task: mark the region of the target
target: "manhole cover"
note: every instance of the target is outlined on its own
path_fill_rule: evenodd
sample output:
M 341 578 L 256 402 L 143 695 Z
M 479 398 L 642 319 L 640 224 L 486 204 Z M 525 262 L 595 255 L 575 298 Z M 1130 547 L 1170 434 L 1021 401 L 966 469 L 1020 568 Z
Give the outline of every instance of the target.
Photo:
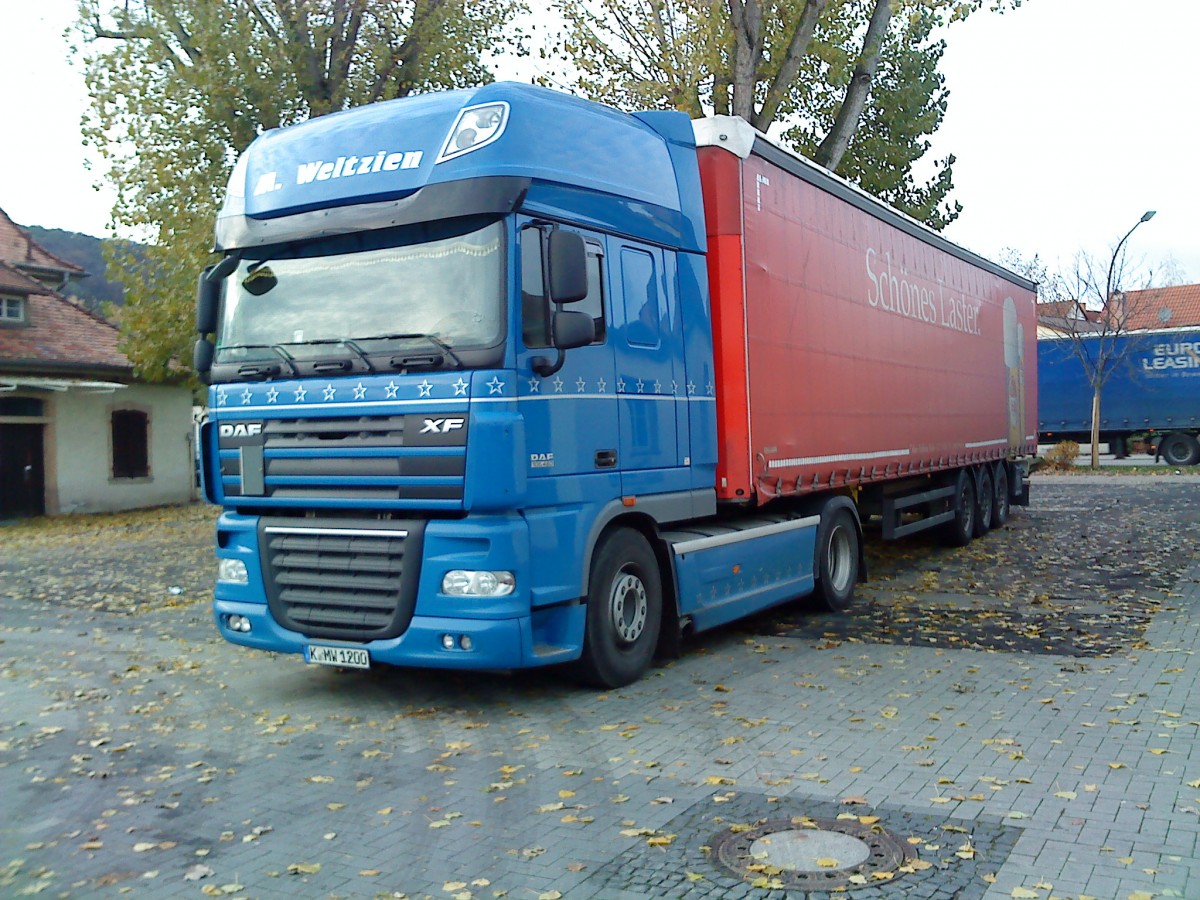
M 916 856 L 906 842 L 877 825 L 867 826 L 855 820 L 796 818 L 765 821 L 750 829 L 727 830 L 716 835 L 710 842 L 716 862 L 744 878 L 754 880 L 765 876 L 777 882 L 779 888 L 804 891 L 843 889 L 865 884 L 879 884 L 877 874 L 895 878 L 898 868 Z
M 781 869 L 808 872 L 818 872 L 857 866 L 871 857 L 871 846 L 859 838 L 838 832 L 819 829 L 796 829 L 771 833 L 757 839 L 750 845 L 749 852 L 755 860 Z

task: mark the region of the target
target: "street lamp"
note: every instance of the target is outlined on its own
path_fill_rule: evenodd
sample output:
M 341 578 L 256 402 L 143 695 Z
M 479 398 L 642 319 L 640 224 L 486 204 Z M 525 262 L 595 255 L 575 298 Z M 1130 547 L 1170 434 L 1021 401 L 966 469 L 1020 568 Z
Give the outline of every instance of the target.
M 1124 245 L 1138 226 L 1151 220 L 1156 214 L 1156 210 L 1148 210 L 1141 217 L 1129 230 L 1119 242 L 1114 249 L 1110 263 L 1106 284 L 1105 304 L 1111 303 L 1113 292 L 1113 279 L 1115 267 Z
M 1104 333 L 1100 340 L 1102 348 L 1108 337 L 1124 331 L 1127 326 L 1123 309 L 1124 301 L 1122 297 L 1121 308 L 1114 309 L 1114 288 L 1113 281 L 1116 264 L 1125 244 L 1136 229 L 1142 224 L 1151 220 L 1156 214 L 1156 210 L 1147 210 L 1119 241 L 1113 251 L 1108 270 L 1103 312 Z M 1108 376 L 1104 370 L 1109 368 L 1105 358 L 1109 355 L 1101 349 L 1096 360 L 1095 382 L 1093 384 L 1093 395 L 1091 429 L 1091 465 L 1093 469 L 1099 466 L 1098 447 L 1100 425 L 1101 389 Z M 1118 438 L 1115 454 L 1119 459 L 1124 456 L 1124 438 Z

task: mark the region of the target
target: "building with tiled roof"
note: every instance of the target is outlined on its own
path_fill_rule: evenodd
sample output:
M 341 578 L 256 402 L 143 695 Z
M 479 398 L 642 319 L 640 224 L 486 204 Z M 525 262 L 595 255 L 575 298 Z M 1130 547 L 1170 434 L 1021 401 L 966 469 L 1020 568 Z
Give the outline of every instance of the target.
M 137 377 L 129 359 L 119 350 L 119 330 L 107 320 L 82 308 L 62 293 L 72 280 L 87 276 L 79 266 L 48 252 L 0 209 L 0 518 L 47 513 L 103 511 L 186 501 L 193 496 L 191 390 L 180 384 L 148 384 Z
M 1109 302 L 1119 307 L 1109 323 L 1109 330 L 1117 329 L 1121 332 L 1144 331 L 1178 328 L 1190 328 L 1200 326 L 1200 283 L 1115 293 Z M 1082 334 L 1104 329 L 1104 311 L 1088 309 L 1076 301 L 1060 301 L 1040 302 L 1037 307 L 1039 327 L 1038 332 L 1040 337 L 1053 337 L 1068 333 Z
M 1128 309 L 1127 330 L 1146 330 L 1200 326 L 1200 284 L 1192 284 L 1125 292 L 1114 299 L 1125 303 Z

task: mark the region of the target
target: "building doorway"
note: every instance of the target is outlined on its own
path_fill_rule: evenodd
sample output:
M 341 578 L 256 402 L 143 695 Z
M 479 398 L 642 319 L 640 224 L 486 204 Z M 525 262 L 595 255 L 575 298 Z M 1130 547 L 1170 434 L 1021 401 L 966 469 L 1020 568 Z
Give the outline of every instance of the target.
M 0 519 L 42 515 L 45 511 L 44 460 L 43 424 L 0 424 Z

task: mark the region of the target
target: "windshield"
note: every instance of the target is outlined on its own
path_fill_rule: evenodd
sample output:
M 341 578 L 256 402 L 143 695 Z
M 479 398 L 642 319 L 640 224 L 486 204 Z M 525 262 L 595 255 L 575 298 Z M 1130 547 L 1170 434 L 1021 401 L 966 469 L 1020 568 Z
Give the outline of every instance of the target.
M 495 221 L 476 230 L 455 234 L 449 224 L 419 227 L 419 242 L 413 242 L 414 229 L 343 236 L 263 251 L 264 256 L 243 258 L 225 282 L 216 362 L 235 363 L 266 359 L 303 359 L 341 347 L 356 358 L 415 342 L 438 351 L 440 359 L 461 363 L 460 351 L 495 346 L 503 336 L 502 300 L 503 223 Z

